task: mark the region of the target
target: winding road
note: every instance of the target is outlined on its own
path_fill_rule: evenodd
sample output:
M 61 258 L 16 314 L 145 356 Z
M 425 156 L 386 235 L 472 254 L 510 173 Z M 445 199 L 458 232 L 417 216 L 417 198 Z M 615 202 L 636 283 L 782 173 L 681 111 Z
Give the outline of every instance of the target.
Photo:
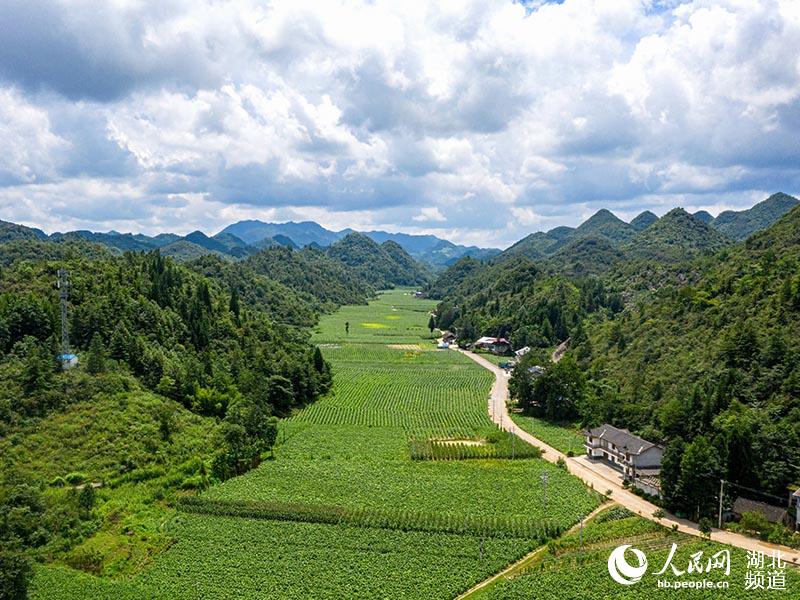
M 491 390 L 488 406 L 489 415 L 502 429 L 510 432 L 526 442 L 541 449 L 545 460 L 555 463 L 560 459 L 565 460 L 571 473 L 582 480 L 587 485 L 600 492 L 611 491 L 610 498 L 634 513 L 668 527 L 677 526 L 678 531 L 695 536 L 703 537 L 696 524 L 668 513 L 659 520 L 653 514 L 660 508 L 624 488 L 619 479 L 603 472 L 602 467 L 593 465 L 578 458 L 570 458 L 521 429 L 513 423 L 507 408 L 509 398 L 508 381 L 509 376 L 505 371 L 484 358 L 472 352 L 460 349 L 458 350 L 481 366 L 493 372 L 496 378 Z M 781 550 L 783 560 L 795 566 L 800 566 L 800 551 L 750 538 L 743 535 L 714 528 L 710 538 L 717 542 L 747 550 L 764 551 L 769 558 L 774 550 Z

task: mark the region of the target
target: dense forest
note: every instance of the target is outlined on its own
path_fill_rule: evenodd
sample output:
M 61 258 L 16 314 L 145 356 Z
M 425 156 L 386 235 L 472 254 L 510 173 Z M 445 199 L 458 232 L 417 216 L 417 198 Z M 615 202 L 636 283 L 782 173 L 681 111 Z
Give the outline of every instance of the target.
M 665 506 L 695 519 L 715 513 L 720 479 L 761 492 L 763 498 L 778 502 L 800 483 L 800 315 L 800 208 L 781 213 L 797 203 L 778 194 L 770 198 L 770 205 L 779 207 L 769 220 L 763 210 L 755 212 L 757 222 L 771 225 L 738 243 L 693 215 L 677 209 L 631 233 L 604 214 L 593 222 L 602 226 L 602 234 L 580 239 L 582 243 L 596 239 L 600 258 L 588 252 L 587 261 L 604 262 L 610 248 L 619 253 L 610 264 L 589 274 L 554 262 L 561 249 L 536 261 L 517 248 L 490 262 L 460 260 L 427 289 L 429 294 L 442 300 L 437 310 L 437 326 L 456 330 L 463 344 L 481 335 L 507 336 L 516 348 L 526 345 L 535 347 L 514 372 L 511 382 L 512 394 L 526 410 L 556 422 L 577 422 L 590 427 L 606 422 L 629 429 L 666 447 L 662 476 Z M 549 363 L 546 350 L 569 338 L 571 347 L 562 361 L 548 367 L 542 377 L 531 376 L 528 367 Z M 543 243 L 542 234 L 521 245 Z M 745 226 L 756 218 L 750 212 Z

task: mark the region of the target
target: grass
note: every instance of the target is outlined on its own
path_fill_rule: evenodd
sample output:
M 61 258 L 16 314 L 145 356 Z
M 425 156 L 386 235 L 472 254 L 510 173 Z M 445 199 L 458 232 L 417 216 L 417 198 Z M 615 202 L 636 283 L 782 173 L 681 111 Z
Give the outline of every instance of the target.
M 49 483 L 80 472 L 82 481 L 100 483 L 93 518 L 70 532 L 59 531 L 40 552 L 44 558 L 60 560 L 95 573 L 111 576 L 132 575 L 172 543 L 172 538 L 163 533 L 162 525 L 175 512 L 170 507 L 183 481 L 195 474 L 201 462 L 212 454 L 216 429 L 215 420 L 194 415 L 175 402 L 139 389 L 113 393 L 101 392 L 84 401 L 71 404 L 0 440 L 0 473 L 20 473 L 28 480 L 42 486 L 44 502 L 59 513 L 75 502 L 76 490 L 66 482 L 59 488 Z M 169 440 L 164 440 L 159 431 L 158 416 L 164 411 L 170 412 L 173 431 Z
M 581 455 L 584 451 L 583 445 L 585 438 L 578 424 L 568 423 L 557 424 L 540 418 L 512 413 L 512 419 L 517 426 L 564 454 L 571 452 L 575 455 Z

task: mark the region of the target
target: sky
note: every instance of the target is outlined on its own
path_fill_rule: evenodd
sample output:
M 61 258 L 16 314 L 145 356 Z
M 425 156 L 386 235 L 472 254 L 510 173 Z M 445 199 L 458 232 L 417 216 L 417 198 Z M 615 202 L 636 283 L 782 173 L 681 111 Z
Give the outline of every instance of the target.
M 431 233 L 460 243 L 503 247 L 533 231 L 577 224 L 604 206 L 628 221 L 644 209 L 661 214 L 676 206 L 710 212 L 746 208 L 776 191 L 800 192 L 800 0 L 580 0 L 511 2 L 503 0 L 410 2 L 205 0 L 4 0 L 0 5 L 0 219 L 36 226 L 50 232 L 77 229 L 187 233 L 198 228 L 211 234 L 240 219 L 314 220 L 327 227 Z

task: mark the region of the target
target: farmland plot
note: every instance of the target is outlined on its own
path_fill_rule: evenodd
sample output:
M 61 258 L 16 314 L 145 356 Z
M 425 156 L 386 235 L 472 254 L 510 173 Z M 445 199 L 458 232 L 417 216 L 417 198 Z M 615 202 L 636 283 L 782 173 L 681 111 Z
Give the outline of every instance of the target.
M 566 535 L 550 544 L 549 552 L 523 572 L 509 579 L 504 579 L 470 598 L 484 600 L 590 600 L 612 598 L 635 600 L 646 597 L 673 599 L 693 599 L 704 600 L 724 597 L 736 600 L 789 597 L 800 584 L 800 571 L 790 567 L 785 570 L 786 590 L 746 589 L 745 584 L 748 562 L 746 551 L 709 542 L 669 530 L 623 510 L 622 518 L 602 519 L 602 512 L 597 521 L 589 523 L 581 535 L 574 533 Z M 650 567 L 642 580 L 632 586 L 624 586 L 614 582 L 608 575 L 607 563 L 610 552 L 621 544 L 629 544 L 645 552 Z M 721 550 L 730 549 L 731 557 L 730 576 L 721 570 L 675 576 L 671 570 L 661 576 L 655 575 L 666 562 L 673 544 L 678 544 L 672 564 L 685 573 L 692 554 L 702 552 L 704 566 L 713 554 Z M 658 587 L 657 579 L 680 581 L 684 579 L 707 579 L 715 582 L 729 581 L 729 588 L 724 590 L 706 589 L 670 589 Z M 770 564 L 770 555 L 766 556 L 766 565 Z M 608 512 L 621 510 L 616 508 Z
M 109 582 L 58 567 L 39 567 L 32 598 L 304 598 L 452 598 L 541 543 L 542 532 L 561 531 L 598 505 L 600 497 L 566 472 L 526 452 L 518 439 L 511 447 L 516 460 L 481 456 L 508 456 L 510 439 L 500 434 L 486 413 L 492 375 L 459 353 L 438 350 L 426 325 L 433 302 L 415 299 L 402 289 L 386 293 L 368 306 L 347 307 L 322 319 L 314 338 L 334 370 L 333 392 L 281 423 L 274 457 L 247 474 L 211 488 L 166 527 L 177 543 L 132 581 Z M 471 444 L 469 453 L 451 450 L 461 441 Z

